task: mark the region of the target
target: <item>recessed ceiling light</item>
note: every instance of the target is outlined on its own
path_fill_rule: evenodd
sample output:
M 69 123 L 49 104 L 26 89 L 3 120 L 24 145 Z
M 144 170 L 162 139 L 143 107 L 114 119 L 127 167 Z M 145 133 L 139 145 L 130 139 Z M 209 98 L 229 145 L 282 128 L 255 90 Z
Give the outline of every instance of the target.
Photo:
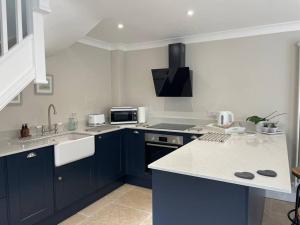
M 120 23 L 119 25 L 118 23 L 118 27 L 119 29 L 123 29 L 124 27 L 124 25 Z
M 188 10 L 187 13 L 187 15 L 191 17 L 192 16 L 194 15 L 194 11 L 192 10 Z

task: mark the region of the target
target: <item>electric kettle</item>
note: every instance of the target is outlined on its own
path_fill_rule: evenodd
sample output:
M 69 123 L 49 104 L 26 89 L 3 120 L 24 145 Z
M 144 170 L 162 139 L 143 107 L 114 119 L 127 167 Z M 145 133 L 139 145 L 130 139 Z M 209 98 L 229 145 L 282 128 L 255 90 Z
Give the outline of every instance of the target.
M 219 112 L 218 121 L 218 126 L 226 128 L 230 127 L 234 121 L 234 114 L 232 112 L 228 111 L 221 111 Z

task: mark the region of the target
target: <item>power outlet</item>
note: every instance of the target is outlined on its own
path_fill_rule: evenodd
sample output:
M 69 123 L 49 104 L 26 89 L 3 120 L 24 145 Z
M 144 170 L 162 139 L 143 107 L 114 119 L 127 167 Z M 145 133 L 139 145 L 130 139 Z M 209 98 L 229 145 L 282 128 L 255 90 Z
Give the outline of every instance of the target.
M 218 115 L 218 112 L 207 112 L 207 116 L 210 118 L 216 119 Z

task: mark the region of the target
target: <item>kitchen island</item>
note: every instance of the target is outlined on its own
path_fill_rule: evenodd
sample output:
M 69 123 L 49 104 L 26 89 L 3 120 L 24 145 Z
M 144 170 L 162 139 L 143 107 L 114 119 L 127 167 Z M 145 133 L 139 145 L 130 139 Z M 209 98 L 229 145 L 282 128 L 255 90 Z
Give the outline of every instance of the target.
M 208 142 L 199 140 L 195 140 L 170 154 L 149 165 L 153 172 L 152 178 L 153 198 L 153 225 L 205 225 L 209 224 L 216 225 L 260 225 L 262 219 L 264 204 L 264 198 L 265 190 L 269 190 L 287 193 L 291 192 L 290 174 L 286 141 L 285 135 L 270 136 L 258 134 L 256 135 L 234 135 L 225 143 Z M 252 172 L 256 177 L 252 180 L 248 180 L 239 178 L 234 175 L 237 172 Z M 259 170 L 274 170 L 277 174 L 276 178 L 262 176 L 256 173 Z

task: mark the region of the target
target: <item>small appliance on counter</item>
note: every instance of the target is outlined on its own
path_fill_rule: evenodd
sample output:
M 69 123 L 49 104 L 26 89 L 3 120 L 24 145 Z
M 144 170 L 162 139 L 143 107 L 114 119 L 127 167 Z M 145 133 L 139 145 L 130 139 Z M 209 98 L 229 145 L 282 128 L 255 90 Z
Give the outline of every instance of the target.
M 143 124 L 147 122 L 147 108 L 145 107 L 138 107 L 138 122 L 139 124 Z
M 137 124 L 138 122 L 138 108 L 134 107 L 112 107 L 110 111 L 110 122 L 112 125 L 129 124 Z
M 104 114 L 89 114 L 88 117 L 88 126 L 91 127 L 95 127 L 100 126 L 104 124 L 105 124 L 105 118 Z
M 233 124 L 234 120 L 234 114 L 232 112 L 228 111 L 221 111 L 219 112 L 218 121 L 218 126 L 224 128 L 228 128 Z

